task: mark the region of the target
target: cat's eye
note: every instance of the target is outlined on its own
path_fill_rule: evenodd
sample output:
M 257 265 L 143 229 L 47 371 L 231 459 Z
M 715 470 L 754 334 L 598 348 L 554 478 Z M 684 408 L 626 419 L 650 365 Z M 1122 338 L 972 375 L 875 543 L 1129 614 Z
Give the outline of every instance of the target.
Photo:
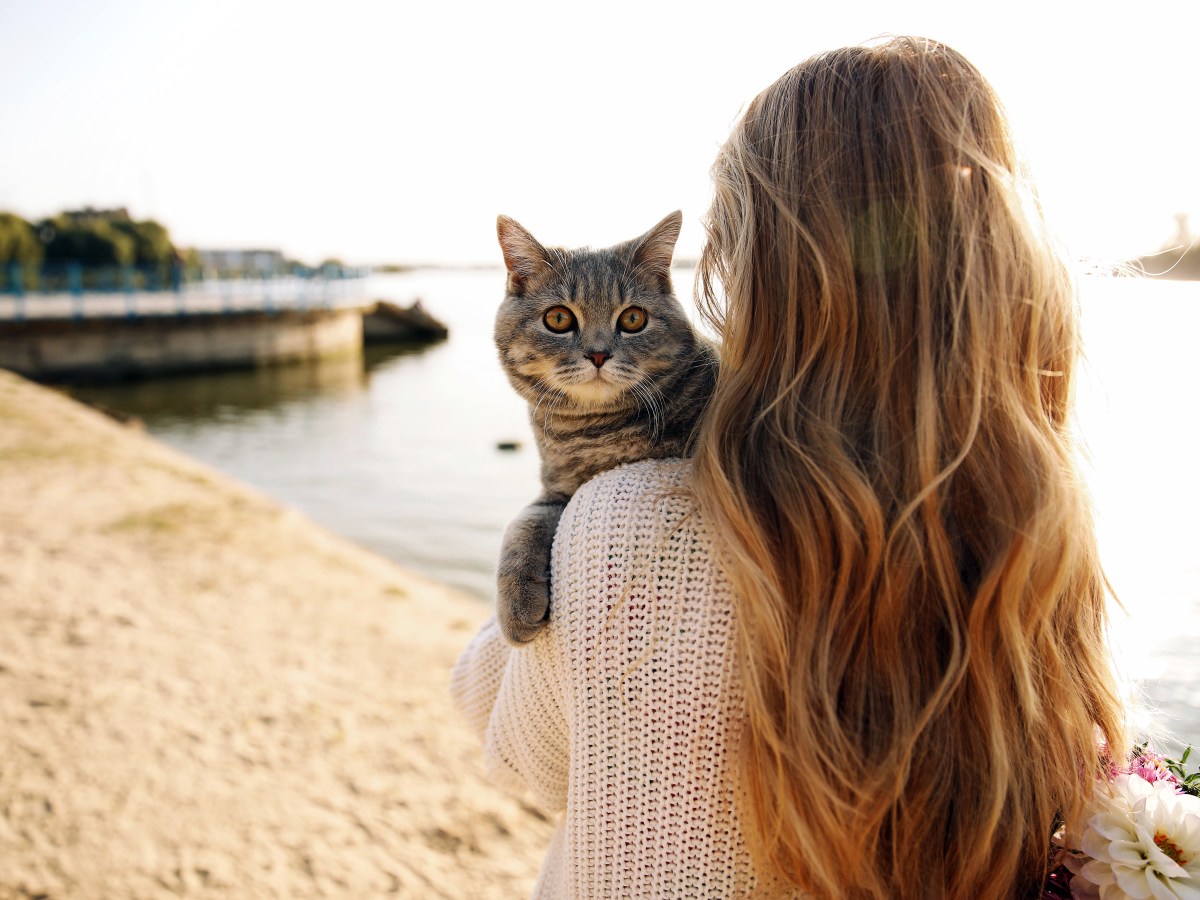
M 639 307 L 630 307 L 622 312 L 618 320 L 618 326 L 620 330 L 629 333 L 635 333 L 640 331 L 645 328 L 648 318 L 646 311 Z
M 571 330 L 575 324 L 575 316 L 568 308 L 561 306 L 556 306 L 549 309 L 544 313 L 543 320 L 546 328 L 552 332 L 561 334 Z

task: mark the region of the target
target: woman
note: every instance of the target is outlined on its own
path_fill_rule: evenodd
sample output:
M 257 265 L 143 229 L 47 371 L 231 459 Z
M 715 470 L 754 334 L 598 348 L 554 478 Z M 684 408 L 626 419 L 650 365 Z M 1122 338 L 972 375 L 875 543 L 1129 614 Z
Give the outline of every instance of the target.
M 1105 582 L 1067 428 L 1077 339 L 1073 290 L 1021 177 L 1000 104 L 980 74 L 955 51 L 927 40 L 905 38 L 816 56 L 787 73 L 753 101 L 714 164 L 715 194 L 700 271 L 703 306 L 722 337 L 722 370 L 690 463 L 648 461 L 605 474 L 578 492 L 558 528 L 550 627 L 528 649 L 512 651 L 487 627 L 460 660 L 453 689 L 486 738 L 492 771 L 530 788 L 547 808 L 565 810 L 536 891 L 543 896 L 811 896 L 825 898 L 1006 898 L 1034 895 L 1044 877 L 1055 816 L 1077 812 L 1102 768 L 1098 740 L 1124 748 L 1123 718 L 1103 641 Z

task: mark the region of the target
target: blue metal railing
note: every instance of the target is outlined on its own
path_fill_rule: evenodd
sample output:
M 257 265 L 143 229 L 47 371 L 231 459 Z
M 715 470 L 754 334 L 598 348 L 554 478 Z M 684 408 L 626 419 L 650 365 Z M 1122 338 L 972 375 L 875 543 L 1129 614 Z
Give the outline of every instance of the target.
M 268 273 L 234 277 L 199 277 L 181 266 L 86 268 L 74 263 L 44 265 L 31 270 L 18 264 L 0 265 L 0 320 L 51 319 L 207 313 L 274 312 L 292 309 L 329 308 L 365 302 L 367 269 L 330 267 L 287 274 Z

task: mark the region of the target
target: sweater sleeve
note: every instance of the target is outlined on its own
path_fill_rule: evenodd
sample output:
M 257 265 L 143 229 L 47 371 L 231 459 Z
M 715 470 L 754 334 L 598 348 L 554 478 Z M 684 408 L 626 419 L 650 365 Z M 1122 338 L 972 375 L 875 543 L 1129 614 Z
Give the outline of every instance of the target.
M 470 725 L 484 743 L 487 772 L 493 782 L 516 789 L 528 789 L 539 806 L 550 813 L 566 809 L 569 756 L 569 734 L 560 691 L 563 674 L 549 628 L 527 646 L 516 650 L 506 643 L 494 618 L 488 621 L 458 659 L 451 678 L 451 694 Z
M 482 742 L 485 738 L 488 726 L 512 648 L 503 639 L 494 615 L 483 626 L 459 657 L 452 672 L 450 686 L 451 697 L 466 720 L 469 727 Z
M 737 749 L 747 716 L 737 667 L 733 595 L 716 562 L 711 539 L 690 490 L 690 465 L 678 460 L 646 460 L 604 473 L 578 490 L 559 522 L 552 555 L 550 624 L 527 646 L 510 650 L 493 622 L 488 624 L 460 659 L 455 675 L 455 696 L 485 741 L 488 770 L 500 781 L 529 788 L 544 809 L 565 811 L 535 892 L 537 897 L 750 897 L 760 895 L 738 819 Z

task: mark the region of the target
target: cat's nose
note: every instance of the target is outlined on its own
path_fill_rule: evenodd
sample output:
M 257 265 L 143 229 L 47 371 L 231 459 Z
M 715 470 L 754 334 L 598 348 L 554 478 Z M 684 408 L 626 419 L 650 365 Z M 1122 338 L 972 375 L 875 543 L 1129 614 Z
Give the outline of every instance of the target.
M 602 367 L 605 362 L 611 357 L 610 353 L 603 351 L 595 351 L 584 354 L 591 359 L 596 368 Z

